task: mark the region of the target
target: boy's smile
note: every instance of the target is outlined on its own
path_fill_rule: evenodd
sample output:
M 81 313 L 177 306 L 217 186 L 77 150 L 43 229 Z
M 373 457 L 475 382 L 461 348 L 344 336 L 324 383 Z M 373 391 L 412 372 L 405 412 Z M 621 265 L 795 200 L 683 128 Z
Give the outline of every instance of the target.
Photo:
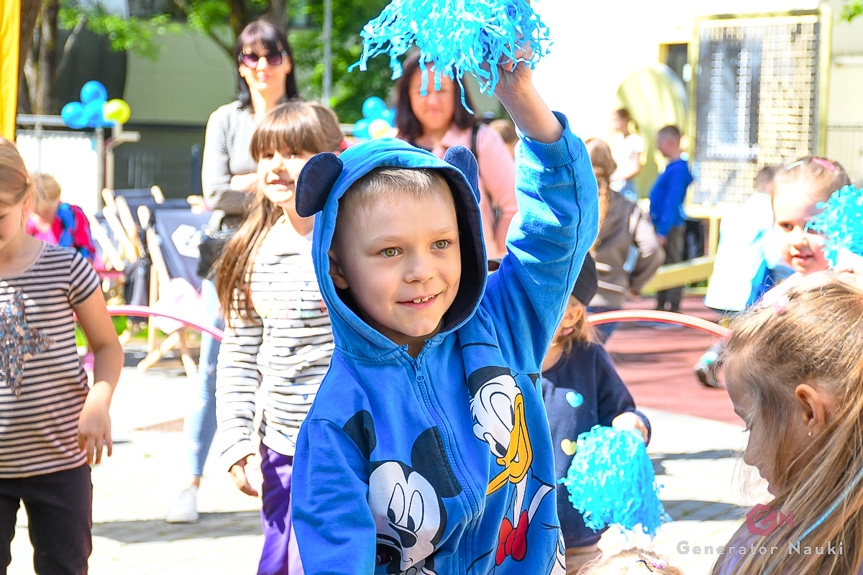
M 409 346 L 411 355 L 418 354 L 425 340 L 439 332 L 444 315 L 454 300 L 459 288 L 461 268 L 458 228 L 454 204 L 448 190 L 438 194 L 429 194 L 418 198 L 410 192 L 373 198 L 365 205 L 357 206 L 338 233 L 331 250 L 331 275 L 336 288 L 349 289 L 360 310 L 360 315 L 374 328 L 397 344 Z

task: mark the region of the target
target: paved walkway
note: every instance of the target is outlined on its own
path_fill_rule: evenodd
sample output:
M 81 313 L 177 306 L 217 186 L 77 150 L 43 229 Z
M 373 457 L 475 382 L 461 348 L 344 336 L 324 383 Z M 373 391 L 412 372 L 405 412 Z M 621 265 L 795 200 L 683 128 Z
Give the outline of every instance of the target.
M 199 496 L 200 522 L 195 525 L 169 525 L 163 521 L 165 509 L 181 487 L 185 474 L 182 434 L 175 430 L 187 404 L 191 385 L 179 369 L 154 369 L 141 376 L 132 368 L 125 368 L 112 408 L 115 440 L 114 456 L 93 470 L 94 494 L 94 549 L 90 564 L 92 575 L 121 574 L 125 575 L 178 574 L 238 575 L 255 573 L 261 543 L 258 502 L 240 493 L 214 459 L 208 463 Z M 720 545 L 726 543 L 755 499 L 743 499 L 737 472 L 743 465 L 738 455 L 746 440 L 740 425 L 647 408 L 655 433 L 649 452 L 655 464 L 663 502 L 674 521 L 662 527 L 654 544 L 688 575 L 707 574 L 716 556 L 677 553 L 679 545 Z M 26 531 L 26 514 L 20 512 L 9 575 L 32 574 L 31 550 Z M 647 536 L 634 536 L 627 541 L 619 532 L 607 532 L 601 544 L 607 550 L 634 544 L 650 546 Z M 752 493 L 763 498 L 763 485 L 756 480 L 750 487 Z

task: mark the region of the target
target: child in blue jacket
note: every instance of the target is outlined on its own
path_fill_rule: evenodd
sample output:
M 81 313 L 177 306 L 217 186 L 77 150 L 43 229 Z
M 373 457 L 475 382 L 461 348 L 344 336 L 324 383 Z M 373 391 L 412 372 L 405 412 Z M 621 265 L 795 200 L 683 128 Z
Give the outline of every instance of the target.
M 312 249 L 318 281 L 331 317 L 336 349 L 329 370 L 299 434 L 294 464 L 293 522 L 305 573 L 526 574 L 564 573 L 563 543 L 556 511 L 554 457 L 540 386 L 540 368 L 585 257 L 597 234 L 597 189 L 587 152 L 562 115 L 554 115 L 540 97 L 524 64 L 502 71 L 496 93 L 521 132 L 517 184 L 522 223 L 510 229 L 507 254 L 488 280 L 478 204 L 477 165 L 467 148 L 450 148 L 444 161 L 396 139 L 379 139 L 350 148 L 340 156 L 321 154 L 311 159 L 298 179 L 297 210 L 303 216 L 318 213 Z

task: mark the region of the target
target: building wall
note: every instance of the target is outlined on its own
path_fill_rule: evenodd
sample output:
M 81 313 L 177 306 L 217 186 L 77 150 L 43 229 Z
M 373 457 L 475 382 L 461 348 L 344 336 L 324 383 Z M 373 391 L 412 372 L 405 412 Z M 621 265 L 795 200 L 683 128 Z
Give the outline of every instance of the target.
M 137 123 L 182 124 L 205 124 L 211 112 L 220 106 L 233 100 L 235 96 L 235 82 L 231 58 L 209 38 L 195 32 L 188 31 L 180 34 L 171 34 L 157 40 L 162 47 L 162 51 L 156 62 L 131 53 L 129 57 L 125 97 L 131 108 L 131 122 Z

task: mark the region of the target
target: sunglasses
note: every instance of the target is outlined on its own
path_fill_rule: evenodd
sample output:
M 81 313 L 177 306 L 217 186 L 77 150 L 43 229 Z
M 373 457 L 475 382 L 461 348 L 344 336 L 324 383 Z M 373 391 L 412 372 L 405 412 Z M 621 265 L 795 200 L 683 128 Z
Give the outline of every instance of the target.
M 282 52 L 268 53 L 259 55 L 256 53 L 244 53 L 240 55 L 239 61 L 245 66 L 251 69 L 256 69 L 261 58 L 265 58 L 269 67 L 273 67 L 281 65 L 283 61 L 287 56 L 287 51 L 280 51 Z

